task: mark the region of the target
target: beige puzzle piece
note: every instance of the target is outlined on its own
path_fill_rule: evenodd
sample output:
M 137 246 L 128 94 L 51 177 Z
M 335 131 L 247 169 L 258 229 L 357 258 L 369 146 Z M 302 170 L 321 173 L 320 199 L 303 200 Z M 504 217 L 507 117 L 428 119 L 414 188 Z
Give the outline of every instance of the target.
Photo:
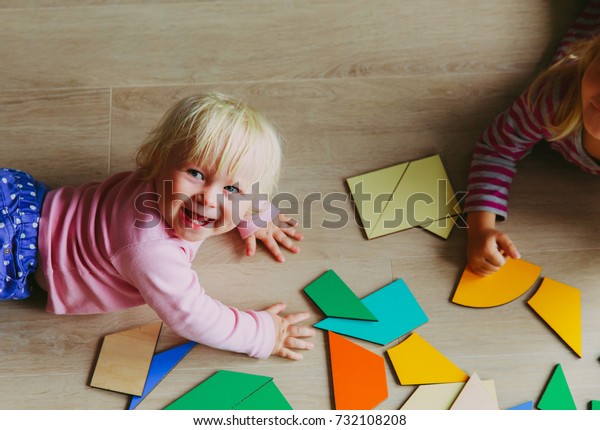
M 116 333 L 105 336 L 90 385 L 94 387 L 138 396 L 142 395 L 148 372 L 156 346 L 162 325 L 162 321 L 140 327 Z

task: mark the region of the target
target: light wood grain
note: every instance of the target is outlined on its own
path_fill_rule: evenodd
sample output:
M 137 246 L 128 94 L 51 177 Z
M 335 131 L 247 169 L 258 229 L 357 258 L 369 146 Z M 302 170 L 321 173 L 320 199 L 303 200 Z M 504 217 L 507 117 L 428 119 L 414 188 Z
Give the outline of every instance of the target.
M 35 178 L 44 182 L 51 186 L 74 185 L 93 180 L 99 180 L 105 177 L 108 171 L 110 126 L 110 89 L 70 89 L 65 90 L 15 91 L 0 91 L 0 145 L 2 149 L 0 160 L 2 167 L 21 169 L 30 172 Z
M 304 236 L 298 256 L 286 252 L 286 263 L 277 264 L 262 246 L 254 257 L 244 257 L 244 245 L 235 231 L 202 244 L 193 265 L 206 292 L 225 303 L 244 309 L 260 309 L 283 300 L 291 311 L 309 310 L 309 325 L 323 318 L 319 310 L 301 290 L 328 269 L 336 270 L 360 298 L 398 278 L 404 279 L 430 319 L 416 331 L 468 373 L 495 381 L 500 409 L 538 399 L 556 364 L 561 362 L 579 409 L 599 396 L 600 308 L 597 268 L 600 257 L 599 207 L 593 200 L 600 192 L 600 180 L 566 163 L 561 156 L 540 146 L 521 163 L 511 191 L 509 219 L 499 226 L 511 236 L 525 258 L 543 267 L 543 274 L 582 290 L 583 358 L 578 359 L 526 304 L 535 287 L 514 302 L 492 309 L 469 309 L 449 302 L 465 264 L 466 230 L 456 228 L 446 241 L 417 228 L 367 242 L 347 194 L 344 178 L 439 152 L 455 190 L 464 190 L 474 142 L 496 114 L 506 107 L 551 56 L 559 39 L 586 1 L 504 1 L 470 0 L 417 2 L 388 0 L 268 1 L 83 0 L 0 0 L 0 167 L 21 168 L 53 186 L 79 184 L 134 167 L 132 155 L 170 104 L 187 95 L 216 90 L 234 94 L 256 105 L 276 123 L 284 139 L 285 162 L 279 193 L 293 203 L 290 213 L 300 221 Z M 56 316 L 45 312 L 45 296 L 40 292 L 24 302 L 0 302 L 0 409 L 125 409 L 128 396 L 88 386 L 104 335 L 156 322 L 156 314 L 146 306 L 104 315 Z M 193 349 L 141 404 L 140 409 L 161 409 L 221 368 L 271 376 L 294 409 L 332 409 L 333 403 L 327 340 L 320 330 L 314 340 L 315 348 L 295 363 L 277 357 L 260 360 L 199 345 Z M 389 398 L 378 409 L 398 409 L 415 389 L 400 385 L 386 358 Z M 165 326 L 156 347 L 159 352 L 185 341 Z M 383 347 L 357 340 L 362 346 L 381 355 L 401 339 Z M 323 204 L 326 196 L 335 197 L 336 213 Z M 345 221 L 335 229 L 324 226 L 342 215 Z
M 578 5 L 558 5 L 556 17 L 545 2 L 513 2 L 506 4 L 474 0 L 456 0 L 450 7 L 445 0 L 435 0 L 416 8 L 410 1 L 374 0 L 366 7 L 362 0 L 336 1 L 279 2 L 262 0 L 249 2 L 240 1 L 158 4 L 143 4 L 78 7 L 5 9 L 0 16 L 0 58 L 6 59 L 0 66 L 0 88 L 93 87 L 195 83 L 223 81 L 284 80 L 303 78 L 333 78 L 425 74 L 468 73 L 515 70 L 530 70 L 547 55 L 557 17 L 564 32 L 565 17 L 574 15 Z
M 126 170 L 134 167 L 132 155 L 169 107 L 183 97 L 214 91 L 226 92 L 247 101 L 266 113 L 283 135 L 286 166 L 354 166 L 347 174 L 352 175 L 389 165 L 391 160 L 407 159 L 441 152 L 445 159 L 460 160 L 462 172 L 454 175 L 463 179 L 474 143 L 481 131 L 524 87 L 518 74 L 490 73 L 475 76 L 456 74 L 442 75 L 433 80 L 426 76 L 340 80 L 299 80 L 280 82 L 237 83 L 117 89 L 113 90 L 111 172 Z

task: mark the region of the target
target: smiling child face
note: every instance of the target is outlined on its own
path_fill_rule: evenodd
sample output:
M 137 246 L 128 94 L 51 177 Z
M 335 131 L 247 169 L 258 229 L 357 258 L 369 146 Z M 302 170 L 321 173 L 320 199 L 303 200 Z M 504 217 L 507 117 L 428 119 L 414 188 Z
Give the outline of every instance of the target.
M 583 120 L 584 130 L 588 137 L 590 142 L 594 143 L 594 147 L 600 145 L 600 54 L 598 54 L 586 69 L 581 82 L 581 92 L 583 115 Z
M 173 150 L 155 179 L 156 192 L 159 196 L 159 209 L 164 220 L 174 231 L 176 235 L 182 239 L 193 242 L 198 241 L 230 231 L 245 217 L 250 213 L 252 201 L 244 196 L 251 191 L 251 182 L 226 171 L 216 169 L 185 160 Z

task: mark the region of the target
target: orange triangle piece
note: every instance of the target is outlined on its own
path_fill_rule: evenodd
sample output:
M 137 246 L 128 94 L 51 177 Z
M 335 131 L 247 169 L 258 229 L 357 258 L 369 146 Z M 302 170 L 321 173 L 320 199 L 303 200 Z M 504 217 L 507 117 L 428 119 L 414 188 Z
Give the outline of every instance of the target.
M 372 352 L 333 332 L 328 332 L 334 395 L 335 401 L 335 410 L 369 410 L 374 408 L 388 397 L 385 362 L 383 357 Z

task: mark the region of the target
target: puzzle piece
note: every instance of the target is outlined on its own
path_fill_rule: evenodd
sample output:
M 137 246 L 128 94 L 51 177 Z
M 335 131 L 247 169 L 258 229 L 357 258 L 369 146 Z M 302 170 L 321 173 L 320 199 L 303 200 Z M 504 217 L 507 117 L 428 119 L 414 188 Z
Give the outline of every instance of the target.
M 558 364 L 555 369 L 551 378 L 543 394 L 541 399 L 538 403 L 537 408 L 543 410 L 576 410 L 576 406 L 562 368 L 560 364 Z
M 384 358 L 352 342 L 333 332 L 328 332 L 332 375 L 336 410 L 369 410 L 374 408 L 388 397 L 388 393 Z
M 138 396 L 142 395 L 144 387 L 160 331 L 163 323 L 159 322 L 105 336 L 92 378 L 90 386 Z
M 478 375 L 474 372 L 466 383 L 450 409 L 453 410 L 499 410 L 497 399 L 494 388 L 494 395 L 491 395 L 488 388 L 484 386 Z
M 384 209 L 387 205 L 399 181 L 408 167 L 408 163 L 403 163 L 347 179 L 347 182 L 363 224 L 367 237 L 370 239 L 374 237 L 374 231 Z
M 377 319 L 343 281 L 333 270 L 329 270 L 314 281 L 304 289 L 305 292 L 323 312 L 328 317 L 348 318 L 362 320 L 378 321 Z
M 274 384 L 270 386 L 274 378 L 224 370 L 220 370 L 200 384 L 169 405 L 164 409 L 175 410 L 228 410 L 240 408 L 244 409 L 252 407 L 258 409 L 293 409 Z M 259 396 L 255 399 L 251 397 Z
M 465 382 L 460 382 L 456 383 L 449 383 L 422 385 L 418 386 L 417 388 L 401 408 L 403 410 L 449 410 L 465 385 Z M 496 398 L 496 391 L 494 381 L 490 380 L 482 381 L 484 386 L 491 397 Z
M 395 371 L 400 381 L 400 385 L 415 385 L 441 383 L 456 382 L 465 382 L 469 379 L 467 374 L 459 368 L 421 337 L 418 333 L 413 333 L 402 342 L 387 351 Z
M 349 178 L 347 182 L 363 224 L 368 239 L 374 238 L 418 226 L 426 228 L 446 239 L 451 228 L 447 225 L 442 226 L 439 220 L 454 216 L 461 212 L 439 154 L 420 159 L 408 162 Z
M 580 358 L 582 355 L 580 290 L 545 277 L 542 283 L 538 290 L 528 302 L 532 308 L 567 344 Z
M 336 318 L 327 318 L 315 324 L 314 327 L 327 330 L 384 345 L 398 338 L 429 320 L 407 286 L 402 279 L 399 279 L 360 300 L 373 314 L 379 320 L 375 322 Z
M 526 292 L 535 282 L 541 273 L 542 268 L 522 259 L 515 259 L 509 258 L 499 271 L 487 276 L 475 275 L 467 265 L 464 271 L 453 297 L 452 302 L 464 306 L 480 308 L 499 306 L 514 300 Z
M 250 396 L 246 398 L 241 402 L 233 407 L 234 410 L 289 410 L 293 409 L 275 384 L 273 379 Z
M 188 342 L 186 343 L 172 348 L 155 355 L 152 359 L 143 392 L 141 396 L 132 396 L 128 410 L 136 408 L 139 404 L 186 355 L 196 344 L 195 342 Z
M 510 410 L 533 410 L 533 402 L 531 401 L 529 401 L 522 404 L 521 404 L 508 409 Z
M 448 238 L 452 230 L 456 224 L 459 216 L 458 215 L 454 216 L 448 216 L 448 217 L 433 221 L 430 225 L 425 225 L 419 226 L 422 228 L 444 239 Z

